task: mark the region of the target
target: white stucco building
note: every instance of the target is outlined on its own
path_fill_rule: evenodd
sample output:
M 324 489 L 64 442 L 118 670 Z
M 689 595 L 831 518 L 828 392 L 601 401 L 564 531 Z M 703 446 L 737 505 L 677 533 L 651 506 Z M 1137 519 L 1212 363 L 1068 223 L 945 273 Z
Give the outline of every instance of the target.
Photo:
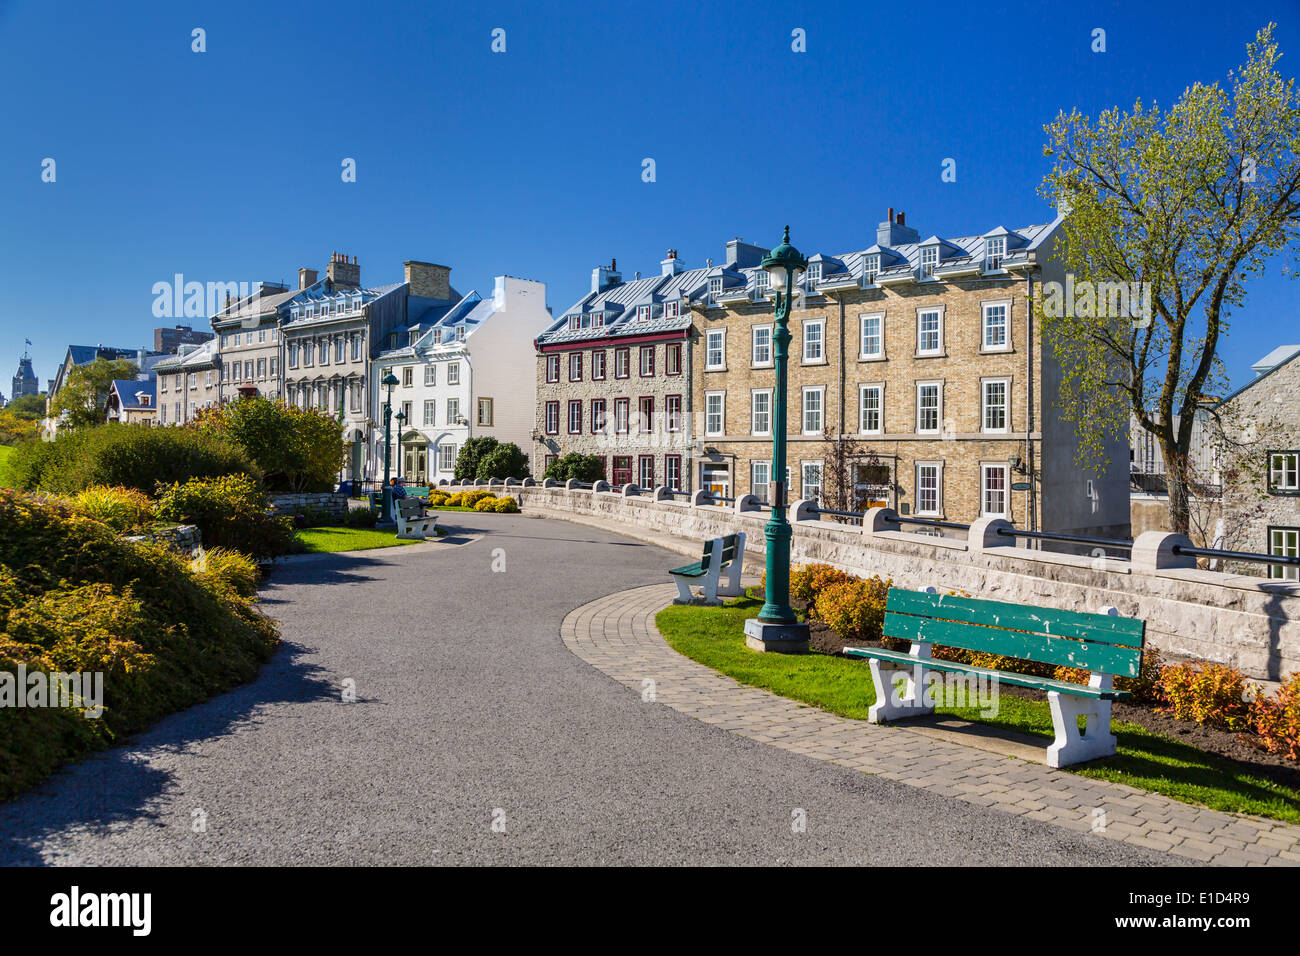
M 546 308 L 545 283 L 508 276 L 497 276 L 490 299 L 471 291 L 439 318 L 393 332 L 392 346 L 375 357 L 371 372 L 372 416 L 377 425 L 370 448 L 370 475 L 383 476 L 383 407 L 388 394 L 379 381 L 391 370 L 400 383 L 392 391 L 394 456 L 392 472 L 404 477 L 421 484 L 452 477 L 458 451 L 470 437 L 493 436 L 503 443 L 514 442 L 531 459 L 535 413 L 534 338 L 554 321 Z M 399 454 L 397 412 L 403 413 Z

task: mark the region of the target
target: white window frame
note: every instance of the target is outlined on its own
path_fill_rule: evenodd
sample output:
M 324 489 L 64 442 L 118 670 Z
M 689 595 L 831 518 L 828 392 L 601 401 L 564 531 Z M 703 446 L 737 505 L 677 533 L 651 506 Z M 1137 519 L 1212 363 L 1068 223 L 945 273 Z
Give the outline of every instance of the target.
M 985 238 L 985 258 L 984 269 L 985 273 L 1002 272 L 1001 262 L 1006 254 L 1006 236 L 997 236 Z
M 801 477 L 800 492 L 802 497 L 820 502 L 822 492 L 824 488 L 824 462 L 818 458 L 817 460 L 801 460 L 800 465 L 800 473 Z M 809 484 L 808 477 L 810 468 L 816 468 L 817 481 L 812 486 L 817 490 L 815 495 L 809 493 Z
M 1009 518 L 1010 510 L 1010 466 L 1005 463 L 980 463 L 980 515 L 987 517 Z M 1002 510 L 995 510 L 989 507 L 990 488 L 988 479 L 990 474 L 1001 472 L 1002 482 L 1002 487 L 1000 491 L 1002 502 Z
M 825 422 L 825 386 L 806 386 L 801 389 L 801 433 L 805 435 L 822 435 Z M 812 393 L 817 395 L 817 420 L 815 428 L 809 428 L 809 397 Z
M 940 356 L 944 354 L 944 308 L 940 306 L 917 307 L 915 330 L 916 337 L 915 344 L 917 356 Z M 935 347 L 929 349 L 923 348 L 924 335 L 930 331 L 922 328 L 923 317 L 937 313 L 937 325 L 934 331 L 936 343 Z
M 867 286 L 874 286 L 876 277 L 880 271 L 880 254 L 868 254 L 864 260 L 864 281 Z
M 941 433 L 943 425 L 943 380 L 925 380 L 915 382 L 915 430 L 917 435 L 936 435 Z M 922 394 L 924 389 L 935 388 L 937 399 L 935 409 L 935 428 L 922 428 L 923 414 Z
M 771 460 L 751 459 L 750 493 L 762 500 L 770 501 L 770 490 Z M 762 481 L 759 480 L 759 470 L 762 470 Z
M 773 389 L 753 389 L 751 393 L 751 435 L 758 436 L 768 436 L 772 435 Z M 760 413 L 758 407 L 760 397 L 766 399 L 766 407 L 763 414 L 766 420 L 766 427 L 759 429 L 758 424 Z
M 919 516 L 941 516 L 943 512 L 943 461 L 916 461 L 914 467 L 915 497 L 915 514 Z M 923 500 L 922 489 L 922 469 L 933 469 L 935 477 L 935 507 L 931 509 L 924 508 L 922 504 Z
M 726 328 L 721 329 L 710 329 L 706 331 L 705 348 L 705 367 L 706 371 L 726 370 Z M 719 362 L 715 364 L 712 360 L 715 349 L 713 343 L 716 337 L 718 344 L 717 351 L 720 358 Z
M 859 361 L 881 360 L 885 358 L 885 326 L 886 320 L 885 313 L 859 313 Z M 867 351 L 867 343 L 868 339 L 867 326 L 870 320 L 878 321 L 878 349 L 873 352 Z
M 774 359 L 772 335 L 774 330 L 773 324 L 758 324 L 751 327 L 751 367 L 758 368 L 772 367 Z M 759 359 L 759 332 L 766 333 L 766 359 Z
M 801 351 L 803 364 L 827 364 L 826 341 L 826 324 L 824 318 L 805 319 L 801 325 Z M 819 353 L 815 356 L 809 356 L 809 344 L 815 341 Z M 812 328 L 817 330 L 816 338 L 810 338 L 809 332 Z
M 879 435 L 884 434 L 884 403 L 885 383 L 864 383 L 859 386 L 859 433 L 865 435 Z M 867 396 L 874 391 L 876 398 L 876 428 L 869 428 L 867 421 Z
M 1267 528 L 1268 540 L 1268 554 L 1281 557 L 1300 555 L 1300 529 L 1292 526 L 1271 526 Z M 1276 580 L 1300 580 L 1300 568 L 1284 565 L 1268 565 L 1268 578 Z
M 425 400 L 423 404 L 423 420 L 422 424 L 426 426 L 432 426 L 436 425 L 436 408 L 437 404 L 436 400 Z
M 986 353 L 1007 352 L 1012 350 L 1011 324 L 1012 318 L 1012 299 L 1000 299 L 981 302 L 980 351 Z M 1002 333 L 1003 341 L 999 344 L 989 344 L 988 340 L 990 328 L 989 317 L 993 309 L 1004 309 L 1004 317 L 1002 327 Z
M 927 281 L 933 278 L 933 271 L 939 264 L 939 247 L 935 244 L 920 247 L 918 262 L 918 280 Z
M 708 437 L 722 436 L 725 432 L 725 407 L 726 391 L 706 391 L 704 398 L 704 434 Z M 716 398 L 717 404 L 717 428 L 712 427 L 711 418 L 713 414 L 711 404 Z
M 437 386 L 437 374 L 436 376 L 437 367 L 434 363 L 425 364 L 424 373 L 424 386 Z
M 1271 493 L 1290 494 L 1300 490 L 1300 452 L 1283 450 L 1269 452 L 1267 490 Z
M 460 362 L 449 362 L 447 368 L 447 385 L 459 385 L 460 381 L 459 370 Z
M 449 472 L 454 471 L 457 454 L 457 447 L 455 443 L 451 442 L 444 442 L 439 445 L 439 453 L 438 470 L 444 472 Z
M 987 434 L 1009 434 L 1011 421 L 1010 408 L 1011 382 L 1010 378 L 1004 377 L 995 377 L 980 379 L 980 416 L 981 432 Z M 1002 385 L 1002 427 L 989 427 L 989 412 L 993 407 L 988 401 L 990 385 Z

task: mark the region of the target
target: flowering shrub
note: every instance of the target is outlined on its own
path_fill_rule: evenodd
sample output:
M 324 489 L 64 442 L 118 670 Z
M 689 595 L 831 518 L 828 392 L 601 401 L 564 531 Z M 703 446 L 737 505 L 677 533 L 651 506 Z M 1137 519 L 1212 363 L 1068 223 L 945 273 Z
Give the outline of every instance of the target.
M 192 562 L 192 568 L 199 579 L 216 591 L 244 598 L 251 598 L 255 595 L 260 579 L 259 568 L 250 557 L 240 552 L 223 548 L 210 548 Z
M 160 485 L 156 512 L 159 518 L 193 524 L 199 527 L 205 546 L 231 548 L 241 551 L 257 559 L 269 558 L 289 552 L 295 542 L 290 518 L 270 515 L 267 494 L 254 482 L 242 474 L 213 479 L 194 479 L 182 484 Z
M 149 523 L 153 514 L 153 504 L 143 492 L 126 487 L 92 486 L 74 496 L 71 500 L 72 509 L 79 514 L 101 521 L 118 532 L 125 532 L 139 528 Z
M 873 577 L 865 580 L 857 579 L 830 584 L 821 590 L 817 597 L 817 605 L 820 618 L 843 640 L 867 641 L 878 640 L 882 637 L 886 598 L 891 581 Z
M 1249 727 L 1251 706 L 1246 700 L 1246 679 L 1242 671 L 1220 664 L 1190 662 L 1163 668 L 1159 683 L 1159 694 L 1166 706 L 1158 709 L 1175 717 L 1230 731 L 1245 730 Z
M 1124 676 L 1116 676 L 1114 682 L 1115 688 L 1133 694 L 1133 703 L 1150 705 L 1159 701 L 1159 691 L 1161 676 L 1164 665 L 1158 650 L 1154 647 L 1146 647 L 1143 651 L 1138 675 L 1135 679 Z M 1090 675 L 1089 671 L 1061 665 L 1056 667 L 1053 676 L 1058 680 L 1087 685 Z
M 790 572 L 790 595 L 792 599 L 804 602 L 807 606 L 807 615 L 809 619 L 822 619 L 818 607 L 818 602 L 823 592 L 832 585 L 849 583 L 863 580 L 857 577 L 830 565 L 817 563 L 793 567 Z
M 498 497 L 492 510 L 498 513 L 518 513 L 520 509 L 516 500 L 509 495 Z
M 1282 754 L 1293 760 L 1300 760 L 1300 671 L 1290 674 L 1276 693 L 1270 697 L 1259 697 L 1253 703 L 1251 710 L 1251 724 L 1260 745 L 1270 753 Z

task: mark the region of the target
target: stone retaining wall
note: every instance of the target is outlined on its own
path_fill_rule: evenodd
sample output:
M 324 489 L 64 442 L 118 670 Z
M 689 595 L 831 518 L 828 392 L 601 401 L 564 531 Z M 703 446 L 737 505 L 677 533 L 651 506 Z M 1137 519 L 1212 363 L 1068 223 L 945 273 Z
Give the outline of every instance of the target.
M 174 528 L 155 530 L 138 535 L 128 536 L 126 540 L 132 541 L 160 543 L 188 557 L 195 557 L 202 553 L 201 533 L 195 525 L 180 525 Z
M 322 493 L 274 494 L 269 496 L 272 509 L 276 514 L 292 514 L 312 510 L 319 511 L 323 510 L 339 516 L 346 514 L 348 507 L 347 495 L 333 492 Z
M 1015 546 L 1015 539 L 995 534 L 1000 522 L 982 518 L 966 539 L 933 537 L 890 529 L 885 509 L 874 509 L 860 527 L 819 520 L 807 502 L 792 506 L 794 563 L 825 562 L 858 574 L 892 578 L 896 586 L 912 588 L 928 585 L 964 591 L 975 597 L 1089 612 L 1113 605 L 1121 615 L 1146 620 L 1148 641 L 1163 651 L 1234 665 L 1252 677 L 1274 680 L 1300 668 L 1300 585 L 1247 576 L 1200 570 L 1170 550 L 1176 538 L 1156 531 L 1140 536 L 1131 560 L 1063 554 Z M 739 500 L 733 508 L 701 504 L 699 492 L 692 499 L 667 497 L 663 491 L 570 489 L 535 485 L 530 481 L 503 490 L 518 497 L 527 513 L 576 521 L 643 537 L 673 536 L 694 550 L 698 541 L 741 530 L 747 534 L 747 554 L 763 556 L 765 515 L 751 497 Z

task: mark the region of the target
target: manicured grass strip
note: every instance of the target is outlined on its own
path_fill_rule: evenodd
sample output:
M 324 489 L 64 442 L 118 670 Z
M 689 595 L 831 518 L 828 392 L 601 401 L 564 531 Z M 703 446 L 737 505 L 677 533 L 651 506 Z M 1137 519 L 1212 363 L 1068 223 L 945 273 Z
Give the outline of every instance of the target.
M 756 615 L 762 601 L 742 596 L 719 608 L 672 606 L 657 614 L 656 625 L 670 646 L 683 655 L 742 682 L 850 719 L 864 719 L 876 698 L 867 663 L 823 654 L 789 655 L 756 653 L 745 646 L 743 628 L 745 620 Z M 1300 824 L 1300 793 L 1266 779 L 1244 773 L 1234 763 L 1133 724 L 1115 721 L 1112 725 L 1118 744 L 1118 756 L 1065 769 L 1083 776 L 1121 783 L 1220 811 L 1247 813 Z M 981 717 L 978 708 L 937 708 L 937 713 L 1039 736 L 1046 747 L 1054 735 L 1047 702 L 1002 693 L 996 717 Z
M 0 445 L 0 487 L 11 487 L 8 471 L 8 461 L 14 450 L 13 446 L 4 445 Z
M 395 532 L 371 529 L 326 526 L 298 530 L 297 537 L 304 553 L 327 553 L 385 548 L 418 543 L 412 540 L 398 539 Z M 439 536 L 445 535 L 445 530 L 438 528 Z

